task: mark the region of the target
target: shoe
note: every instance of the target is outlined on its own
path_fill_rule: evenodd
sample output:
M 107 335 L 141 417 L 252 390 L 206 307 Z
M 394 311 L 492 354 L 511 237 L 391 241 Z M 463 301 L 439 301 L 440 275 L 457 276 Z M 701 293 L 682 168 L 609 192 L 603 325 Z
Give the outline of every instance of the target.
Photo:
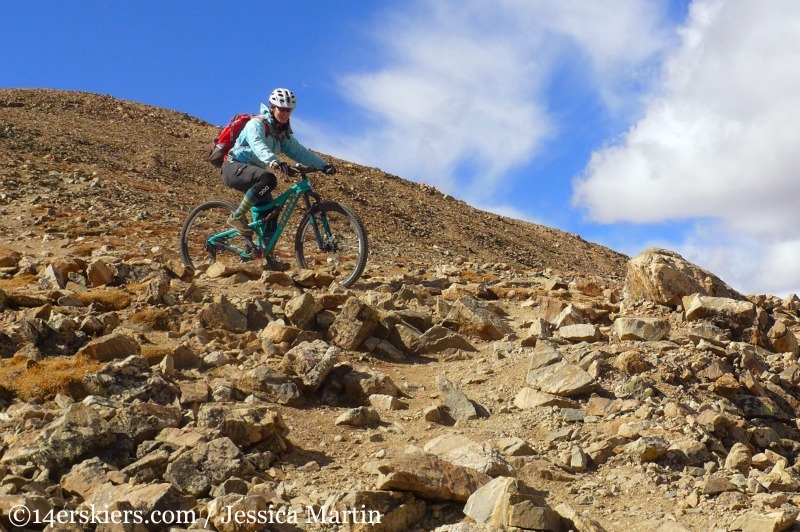
M 265 268 L 269 270 L 281 272 L 290 269 L 290 264 L 285 262 L 279 261 L 271 255 L 267 255 L 265 258 Z
M 247 224 L 246 217 L 244 216 L 234 217 L 232 213 L 227 220 L 227 224 L 231 227 L 235 229 L 240 235 L 248 237 L 252 236 L 253 230 L 249 228 Z

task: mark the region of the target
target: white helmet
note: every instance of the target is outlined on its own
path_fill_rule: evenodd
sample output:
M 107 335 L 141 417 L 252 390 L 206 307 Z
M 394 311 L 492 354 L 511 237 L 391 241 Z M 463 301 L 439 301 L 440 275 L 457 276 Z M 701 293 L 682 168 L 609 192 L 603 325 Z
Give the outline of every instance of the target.
M 278 88 L 273 90 L 269 97 L 269 102 L 274 106 L 294 109 L 296 106 L 296 98 L 293 92 L 284 88 Z

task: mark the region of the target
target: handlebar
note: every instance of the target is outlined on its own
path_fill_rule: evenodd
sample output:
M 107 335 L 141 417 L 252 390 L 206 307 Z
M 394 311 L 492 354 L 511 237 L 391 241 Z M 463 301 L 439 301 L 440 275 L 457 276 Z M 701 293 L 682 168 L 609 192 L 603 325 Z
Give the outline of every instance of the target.
M 294 177 L 299 176 L 303 176 L 307 174 L 318 172 L 322 172 L 322 168 L 317 168 L 300 164 L 296 164 L 298 165 L 289 166 L 289 176 Z

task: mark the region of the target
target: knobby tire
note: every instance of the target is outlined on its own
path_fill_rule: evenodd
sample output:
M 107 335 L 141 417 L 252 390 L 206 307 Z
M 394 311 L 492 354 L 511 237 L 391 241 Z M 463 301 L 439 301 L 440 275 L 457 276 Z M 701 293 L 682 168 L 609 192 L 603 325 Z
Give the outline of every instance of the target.
M 231 203 L 224 200 L 210 200 L 199 205 L 190 213 L 183 225 L 180 238 L 180 250 L 183 263 L 188 268 L 195 270 L 203 263 L 210 264 L 217 261 L 229 263 L 240 263 L 243 258 L 239 255 L 220 247 L 216 248 L 214 255 L 205 248 L 205 244 L 209 236 L 223 232 L 230 229 L 227 225 L 227 217 L 237 208 Z M 228 238 L 226 242 L 239 248 L 245 249 L 246 240 L 238 234 Z
M 368 244 L 366 230 L 357 215 L 348 207 L 337 202 L 324 202 L 304 214 L 297 231 L 295 239 L 295 249 L 297 265 L 302 269 L 320 270 L 331 274 L 338 283 L 346 287 L 352 286 L 360 277 L 366 265 L 368 256 Z M 312 224 L 312 216 L 321 232 L 323 231 L 322 218 L 323 213 L 327 219 L 332 233 L 328 235 L 322 234 L 326 248 L 320 251 Z

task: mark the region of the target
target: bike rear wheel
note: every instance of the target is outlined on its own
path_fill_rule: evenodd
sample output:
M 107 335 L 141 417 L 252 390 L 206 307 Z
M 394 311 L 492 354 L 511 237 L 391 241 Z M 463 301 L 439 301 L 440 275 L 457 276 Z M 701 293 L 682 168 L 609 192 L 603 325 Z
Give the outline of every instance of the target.
M 332 275 L 338 283 L 346 287 L 353 285 L 362 274 L 367 262 L 368 252 L 368 244 L 366 231 L 362 223 L 355 213 L 346 206 L 336 202 L 325 202 L 305 213 L 300 223 L 295 239 L 295 252 L 299 268 L 323 271 Z
M 202 269 L 218 261 L 230 264 L 239 263 L 250 258 L 249 254 L 244 250 L 249 249 L 249 241 L 234 231 L 229 236 L 209 241 L 210 237 L 232 230 L 227 224 L 227 219 L 236 208 L 232 203 L 222 200 L 210 200 L 196 207 L 189 215 L 184 223 L 181 233 L 180 242 L 181 255 L 184 265 L 193 270 Z

